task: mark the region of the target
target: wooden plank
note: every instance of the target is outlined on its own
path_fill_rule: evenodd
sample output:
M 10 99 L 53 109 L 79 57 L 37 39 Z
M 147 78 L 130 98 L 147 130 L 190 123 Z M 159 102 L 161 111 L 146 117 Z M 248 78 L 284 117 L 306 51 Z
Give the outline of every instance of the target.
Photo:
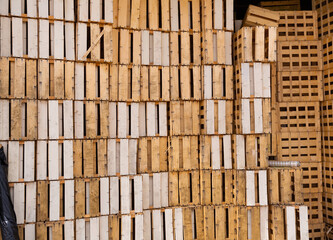
M 74 190 L 75 192 L 74 184 L 74 180 L 66 180 L 65 183 L 65 200 L 64 198 L 65 206 L 65 220 L 74 219 L 74 209 L 75 211 L 74 204 Z
M 231 141 L 231 135 L 224 135 L 223 138 L 223 151 L 222 149 L 224 156 L 223 160 L 224 164 L 224 168 L 227 169 L 232 169 L 232 158 Z M 238 160 L 238 155 L 237 158 Z
M 116 174 L 117 167 L 116 158 L 116 152 L 117 154 L 116 147 L 116 140 L 114 139 L 108 139 L 108 150 L 107 154 L 108 160 L 108 175 L 113 176 L 117 175 Z
M 36 192 L 37 194 L 36 182 L 26 183 L 26 189 L 25 208 L 25 212 L 26 210 L 25 217 L 26 222 L 35 222 L 36 220 Z
M 48 122 L 49 126 L 52 126 L 52 128 L 49 128 L 49 138 L 52 139 L 58 139 L 59 137 L 59 128 L 58 105 L 58 101 L 54 100 L 52 101 L 48 101 Z
M 97 240 L 100 239 L 99 232 L 99 227 L 100 229 L 99 222 L 99 218 L 97 217 L 93 218 L 90 218 L 90 232 L 89 230 L 90 234 L 89 239 L 93 240 Z
M 308 215 L 308 210 L 307 206 L 299 206 L 300 224 L 300 239 L 302 240 L 309 239 Z
M 226 65 L 232 65 L 232 33 L 230 32 L 225 32 L 225 62 Z M 226 0 L 229 1 L 231 0 Z
M 255 29 L 255 61 L 264 61 L 265 57 L 265 48 L 263 47 L 265 42 L 265 27 L 261 26 L 256 26 Z
M 267 197 L 267 174 L 266 170 L 263 170 L 259 171 L 259 183 L 258 181 L 259 187 L 259 204 L 262 206 L 266 206 L 268 204 Z
M 142 212 L 142 186 L 142 176 L 134 176 L 134 197 L 135 201 L 134 202 L 134 209 L 136 213 L 138 213 Z
M 241 103 L 242 119 L 242 133 L 245 134 L 251 133 L 251 129 L 250 110 L 250 103 L 248 99 L 241 99 Z
M 128 119 L 127 112 L 127 107 L 126 103 L 122 102 L 119 102 L 118 105 L 118 119 L 117 123 L 118 127 L 118 137 L 121 138 L 126 138 L 127 136 L 127 117 Z
M 24 180 L 27 181 L 34 181 L 35 177 L 34 178 L 35 170 L 35 148 L 34 141 L 26 141 L 24 144 Z
M 255 186 L 254 171 L 246 171 L 246 200 L 247 206 L 255 206 Z
M 155 122 L 155 118 L 156 112 L 155 113 L 156 108 L 155 103 L 151 102 L 147 102 L 146 106 L 147 108 L 147 136 L 155 136 L 156 132 L 155 126 L 156 126 Z
M 269 39 L 268 40 L 268 60 L 271 61 L 276 61 L 277 59 L 277 28 L 275 27 L 269 27 L 268 30 Z
M 234 29 L 234 5 L 232 0 L 226 0 L 225 7 L 226 5 L 226 29 L 229 30 L 233 31 Z
M 63 59 L 64 57 L 64 23 L 60 21 L 55 21 L 54 24 L 54 58 L 59 59 Z
M 244 136 L 242 135 L 236 135 L 236 148 L 237 146 L 236 155 L 236 159 L 237 169 L 245 169 L 245 143 Z
M 169 208 L 167 209 L 165 209 L 165 233 L 166 239 L 173 239 L 174 233 L 173 228 L 174 230 L 173 225 L 173 209 Z
M 119 190 L 119 182 L 118 177 L 111 177 L 110 180 L 110 214 L 118 214 L 119 210 Z
M 161 211 L 159 210 L 152 210 L 152 228 L 154 239 L 159 240 L 163 239 L 162 238 L 162 226 L 161 219 L 162 221 L 161 215 Z
M 102 216 L 100 217 L 99 218 L 99 229 L 100 239 L 103 240 L 108 240 L 109 238 L 109 229 L 108 224 L 109 226 L 108 216 Z
M 226 127 L 226 123 L 228 119 L 226 117 L 226 101 L 224 100 L 218 100 L 218 133 L 221 134 L 226 134 L 227 132 Z
M 178 31 L 179 29 L 179 16 L 178 11 L 179 13 L 178 5 L 178 1 L 176 0 L 170 0 L 170 7 L 171 23 L 171 31 Z
M 144 223 L 143 219 L 143 215 L 135 215 L 135 229 L 134 236 L 135 234 L 135 239 L 143 239 L 143 234 L 144 228 L 143 223 Z
M 87 25 L 84 23 L 78 23 L 77 26 L 77 52 L 78 60 L 85 60 L 83 57 L 87 50 L 88 43 L 87 42 Z
M 25 188 L 24 183 L 15 183 L 14 186 L 14 199 L 13 203 L 14 207 L 14 210 L 16 214 L 16 218 L 17 224 L 24 224 L 24 220 L 25 216 L 24 217 L 25 210 L 24 212 L 25 206 Z
M 219 169 L 220 169 L 221 164 L 220 155 L 220 150 L 219 137 L 217 136 L 212 136 L 211 139 L 211 147 L 212 155 L 211 153 L 212 169 L 216 170 Z
M 149 46 L 150 42 L 149 41 L 150 37 L 149 35 L 149 31 L 144 30 L 142 31 L 141 32 L 141 37 L 142 41 L 141 46 L 142 50 L 141 51 L 142 56 L 141 63 L 143 65 L 149 65 L 150 61 L 149 60 Z
M 65 47 L 65 54 L 66 60 L 75 60 L 75 39 L 74 34 L 75 28 L 74 23 L 66 23 L 65 26 L 65 43 L 64 41 Z
M 59 144 L 58 141 L 49 141 L 48 144 L 48 175 L 50 180 L 57 180 L 59 177 L 59 158 L 58 154 L 59 154 L 58 148 Z
M 262 96 L 265 98 L 270 98 L 271 96 L 271 82 L 270 84 L 271 77 L 271 73 L 270 64 L 268 63 L 263 63 L 262 66 L 262 76 L 263 80 L 262 91 Z
M 49 56 L 49 22 L 46 20 L 39 20 L 39 57 L 42 58 L 48 58 Z
M 270 239 L 269 238 L 269 225 L 268 221 L 269 213 L 268 206 L 264 206 L 266 207 L 260 207 L 260 238 L 266 240 Z
M 28 37 L 28 56 L 32 58 L 37 58 L 38 54 L 38 40 L 37 36 L 38 23 L 36 19 L 28 19 L 28 30 L 29 28 Z
M 287 238 L 288 240 L 295 239 L 296 239 L 296 220 L 295 207 L 293 206 L 288 206 L 285 208 L 286 212 L 286 232 Z
M 250 93 L 250 68 L 249 63 L 241 63 L 241 81 L 242 87 L 241 92 L 242 90 L 242 97 L 245 98 L 249 98 L 251 94 Z
M 37 168 L 36 179 L 39 180 L 46 180 L 47 172 L 47 142 L 45 141 L 37 141 Z M 8 165 L 11 166 L 11 164 Z M 8 171 L 11 172 L 13 171 Z M 9 175 L 8 176 L 9 178 Z
M 25 234 L 27 240 L 31 240 L 35 239 L 36 235 L 35 228 L 36 228 L 35 224 L 25 224 L 25 229 L 23 230 L 25 230 L 24 234 Z
M 159 31 L 154 31 L 153 36 L 153 41 L 154 51 L 153 55 L 154 55 L 153 61 L 154 65 L 162 65 L 162 33 Z
M 137 139 L 131 139 L 130 141 L 129 139 L 128 146 L 129 151 L 128 156 L 128 160 L 129 164 L 128 169 L 129 174 L 136 174 L 137 172 L 137 150 Z
M 53 89 L 54 94 L 53 94 L 56 99 L 63 99 L 64 97 L 65 86 L 64 85 L 65 81 L 64 76 L 65 78 L 64 69 L 64 62 L 62 61 L 55 61 L 53 67 L 54 65 L 54 81 L 53 85 L 54 91 Z M 57 50 L 56 52 L 58 52 Z
M 7 57 L 11 56 L 11 47 L 8 46 L 11 46 L 11 38 L 10 31 L 11 23 L 11 19 L 6 17 L 1 17 L 0 20 L 1 27 L 0 31 L 1 35 L 0 44 L 1 42 L 0 50 L 1 56 L 5 56 Z
M 255 63 L 253 64 L 254 82 L 254 96 L 259 98 L 263 97 L 263 81 L 262 64 L 260 63 Z
M 131 233 L 131 216 L 127 215 L 123 215 L 121 219 L 121 239 L 130 239 Z
M 75 226 L 75 230 L 76 232 L 75 231 L 76 238 L 81 239 L 85 239 L 85 219 L 76 219 Z
M 175 239 L 183 239 L 183 217 L 182 208 L 175 208 L 174 211 L 174 217 Z
M 75 101 L 74 104 L 74 130 L 75 128 L 74 136 L 77 138 L 83 138 L 84 128 L 83 117 L 83 113 L 84 109 L 83 102 L 81 101 Z
M 154 208 L 161 208 L 161 177 L 160 173 L 154 173 L 153 176 L 153 204 Z
M 13 17 L 12 20 L 12 55 L 15 57 L 23 57 L 23 33 L 22 28 L 23 30 L 22 23 L 22 19 Z
M 123 175 L 128 175 L 129 171 L 129 154 L 128 149 L 129 151 L 128 141 L 130 140 L 126 139 L 120 139 L 120 174 Z
M 255 130 L 254 128 L 255 133 L 263 133 L 263 111 L 262 100 L 260 99 L 254 99 L 254 111 L 255 117 L 254 115 L 255 121 Z
M 9 112 L 9 101 L 7 100 L 0 100 L 0 139 L 3 140 L 9 140 L 9 123 L 10 119 Z
M 48 182 L 46 181 L 38 181 L 37 184 L 37 221 L 43 221 L 48 220 L 48 212 L 49 208 L 48 205 L 49 201 L 48 190 Z
M 65 239 L 74 240 L 74 221 L 65 221 L 64 224 L 64 235 Z
M 49 217 L 50 221 L 55 221 L 59 220 L 60 214 L 60 182 L 58 181 L 51 181 L 50 184 L 50 210 Z

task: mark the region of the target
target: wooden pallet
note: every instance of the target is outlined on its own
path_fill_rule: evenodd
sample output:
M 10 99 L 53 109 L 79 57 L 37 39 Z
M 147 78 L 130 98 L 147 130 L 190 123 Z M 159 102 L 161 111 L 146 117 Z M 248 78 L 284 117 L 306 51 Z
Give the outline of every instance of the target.
M 277 11 L 297 11 L 301 10 L 300 4 L 300 0 L 292 0 L 288 1 L 261 1 L 259 4 L 259 6 L 270 10 Z
M 323 96 L 322 71 L 291 71 L 293 72 L 285 71 L 279 71 L 277 75 L 278 95 L 278 102 L 288 102 L 311 101 L 323 101 Z
M 247 62 L 275 62 L 277 59 L 276 53 L 277 47 L 276 43 L 277 37 L 277 27 L 271 27 L 257 26 L 255 27 L 244 27 L 237 31 L 234 35 L 233 45 L 234 51 L 234 63 L 237 64 Z
M 199 142 L 199 136 L 174 136 L 168 138 L 168 149 L 166 150 L 168 157 L 168 171 L 180 171 L 195 170 L 199 170 Z
M 203 50 L 202 54 L 203 58 L 203 64 L 219 64 L 232 65 L 232 34 L 233 33 L 224 31 L 218 30 L 219 31 L 206 30 L 202 36 L 203 40 L 202 45 Z
M 309 239 L 308 215 L 308 211 L 307 207 L 303 205 L 301 206 L 296 206 L 288 205 L 283 207 L 274 205 L 269 207 L 270 214 L 269 216 L 269 220 L 272 224 L 269 225 L 270 238 L 275 239 L 296 239 L 298 235 L 300 238 L 304 238 Z M 294 222 L 295 219 L 298 219 L 297 223 Z
M 227 66 L 215 65 L 211 66 L 206 64 L 201 71 L 202 73 L 202 87 L 203 99 L 234 99 L 233 82 L 233 66 Z
M 215 134 L 231 134 L 233 131 L 233 101 L 225 100 L 203 100 L 200 105 L 200 124 L 201 128 L 200 130 L 201 134 L 206 134 L 210 135 Z
M 268 201 L 270 205 L 279 204 L 303 204 L 303 197 L 302 195 L 303 191 L 302 187 L 299 183 L 302 178 L 302 170 L 299 168 L 271 168 L 267 170 L 268 178 Z
M 164 172 L 168 170 L 168 156 L 170 156 L 170 151 L 167 137 L 147 137 L 145 138 L 140 138 L 138 141 L 138 164 L 137 173 L 145 173 L 160 172 Z
M 271 98 L 271 81 L 273 73 L 273 69 L 271 70 L 271 63 L 264 63 L 256 62 L 254 63 L 242 63 L 236 66 L 235 72 L 236 78 L 236 99 L 245 98 Z
M 232 135 L 233 161 L 233 169 L 245 169 L 252 170 L 265 169 L 268 165 L 268 157 L 270 149 L 270 134 L 260 134 L 256 135 L 250 134 L 252 135 Z
M 172 101 L 183 100 L 202 100 L 202 86 L 201 67 L 197 66 L 190 67 L 188 66 L 174 66 L 170 68 L 170 98 Z M 155 92 L 151 89 L 150 93 L 151 95 Z M 169 89 L 167 84 L 164 90 Z M 151 80 L 150 81 L 149 85 L 153 86 Z M 164 88 L 164 86 L 161 87 Z
M 320 132 L 320 107 L 319 102 L 288 102 L 284 103 L 278 103 L 277 108 L 278 106 L 277 113 L 277 122 L 273 124 L 278 124 L 278 131 L 283 132 Z
M 234 101 L 234 111 L 235 133 L 238 134 L 252 134 L 271 133 L 271 99 L 266 99 L 257 98 L 253 99 L 242 99 Z
M 278 25 L 279 18 L 279 14 L 270 10 L 258 7 L 253 5 L 249 5 L 245 16 L 243 22 L 243 26 L 253 26 L 260 25 L 264 26 L 277 27 Z
M 307 131 L 303 132 L 281 132 L 277 133 L 277 159 L 281 161 L 290 161 L 311 162 L 320 162 L 322 158 L 321 157 L 321 132 L 310 132 Z
M 171 101 L 170 104 L 170 136 L 185 135 L 200 135 L 200 101 Z
M 232 169 L 232 139 L 231 135 L 217 136 L 203 136 L 203 134 L 200 138 L 200 169 L 204 169 L 207 170 L 211 169 L 215 170 L 222 169 Z
M 279 13 L 280 17 L 278 28 L 278 41 L 303 40 L 314 40 L 318 39 L 317 15 L 317 12 L 313 11 L 284 11 Z
M 322 70 L 322 64 L 323 60 L 322 59 L 321 42 L 316 40 L 312 41 L 279 41 L 278 44 L 278 68 L 277 66 L 278 71 L 307 71 L 305 70 L 311 71 L 316 70 L 314 71 Z

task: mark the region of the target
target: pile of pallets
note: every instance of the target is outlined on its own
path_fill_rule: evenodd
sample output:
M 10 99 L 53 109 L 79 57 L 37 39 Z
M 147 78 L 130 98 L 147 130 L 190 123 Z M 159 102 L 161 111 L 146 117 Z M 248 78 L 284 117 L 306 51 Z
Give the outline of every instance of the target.
M 304 204 L 308 206 L 309 210 L 309 228 L 310 238 L 322 237 L 323 229 L 322 196 L 323 191 L 322 184 L 321 130 L 320 123 L 320 102 L 323 98 L 322 77 L 322 59 L 321 44 L 317 36 L 317 31 L 316 12 L 308 11 L 286 11 L 280 13 L 280 17 L 278 30 L 277 69 L 277 83 L 274 90 L 276 97 L 276 102 L 273 103 L 275 111 L 272 112 L 274 129 L 273 134 L 273 146 L 277 146 L 273 151 L 279 161 L 300 161 L 303 172 L 301 181 L 304 200 Z

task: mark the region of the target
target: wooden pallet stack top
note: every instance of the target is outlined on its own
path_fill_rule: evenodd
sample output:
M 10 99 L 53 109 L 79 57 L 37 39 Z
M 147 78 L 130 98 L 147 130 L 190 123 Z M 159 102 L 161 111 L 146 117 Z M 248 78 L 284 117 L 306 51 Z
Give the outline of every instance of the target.
M 263 26 L 278 27 L 279 15 L 277 12 L 271 11 L 267 9 L 261 8 L 253 5 L 249 5 L 245 17 L 243 21 L 243 26 L 256 26 L 260 25 Z
M 331 36 L 333 32 L 332 27 L 332 9 L 333 5 L 331 1 L 327 0 L 313 0 L 312 3 L 312 9 L 317 11 L 318 19 L 318 32 L 319 38 L 323 39 L 327 36 Z
M 259 4 L 260 7 L 275 11 L 299 11 L 300 9 L 300 0 L 291 0 L 287 1 L 261 1 Z

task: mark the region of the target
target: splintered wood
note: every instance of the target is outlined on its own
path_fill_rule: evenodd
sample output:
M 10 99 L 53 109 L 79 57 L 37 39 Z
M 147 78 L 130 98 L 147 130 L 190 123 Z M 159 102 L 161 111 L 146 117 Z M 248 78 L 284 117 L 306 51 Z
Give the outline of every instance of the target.
M 10 192 L 17 218 L 20 239 L 113 239 L 269 239 L 273 237 L 294 239 L 295 235 L 307 240 L 308 224 L 308 213 L 316 224 L 322 223 L 316 216 L 322 212 L 320 198 L 316 200 L 309 195 L 323 188 L 315 181 L 320 178 L 320 140 L 328 144 L 330 140 L 308 130 L 320 131 L 320 104 L 311 102 L 298 104 L 297 100 L 309 97 L 318 102 L 322 97 L 320 79 L 322 75 L 315 71 L 313 62 L 321 60 L 320 45 L 316 50 L 316 25 L 308 25 L 316 16 L 308 13 L 294 19 L 298 36 L 313 36 L 312 42 L 306 50 L 295 39 L 292 45 L 277 45 L 279 17 L 279 13 L 250 6 L 243 28 L 234 34 L 234 0 L 89 0 L 25 1 L 3 0 L 0 12 L 0 143 L 8 160 L 8 177 Z M 311 160 L 301 168 L 269 168 L 269 160 L 274 148 L 282 160 Z M 296 53 L 287 51 L 287 46 L 294 51 L 293 46 L 299 46 L 299 66 L 294 66 L 290 74 L 276 74 L 277 58 L 283 63 Z M 279 86 L 279 99 L 298 98 L 276 108 L 274 86 Z M 291 36 L 290 19 L 286 17 L 285 36 Z M 298 71 L 303 64 L 301 58 L 308 63 L 308 73 Z M 277 128 L 280 138 L 276 150 L 273 133 Z M 308 194 L 304 200 L 312 209 L 303 207 L 302 189 Z M 326 117 L 324 127 L 330 127 L 330 118 Z M 325 110 L 329 116 L 332 107 L 327 104 Z M 301 185 L 302 172 L 308 178 Z M 276 84 L 277 79 L 284 79 L 283 85 Z M 278 56 L 279 47 L 287 52 Z M 281 120 L 281 127 L 276 128 L 277 120 Z M 288 115 L 286 109 L 297 109 Z M 299 82 L 303 85 L 298 88 L 293 87 Z M 304 20 L 307 26 L 298 26 Z

